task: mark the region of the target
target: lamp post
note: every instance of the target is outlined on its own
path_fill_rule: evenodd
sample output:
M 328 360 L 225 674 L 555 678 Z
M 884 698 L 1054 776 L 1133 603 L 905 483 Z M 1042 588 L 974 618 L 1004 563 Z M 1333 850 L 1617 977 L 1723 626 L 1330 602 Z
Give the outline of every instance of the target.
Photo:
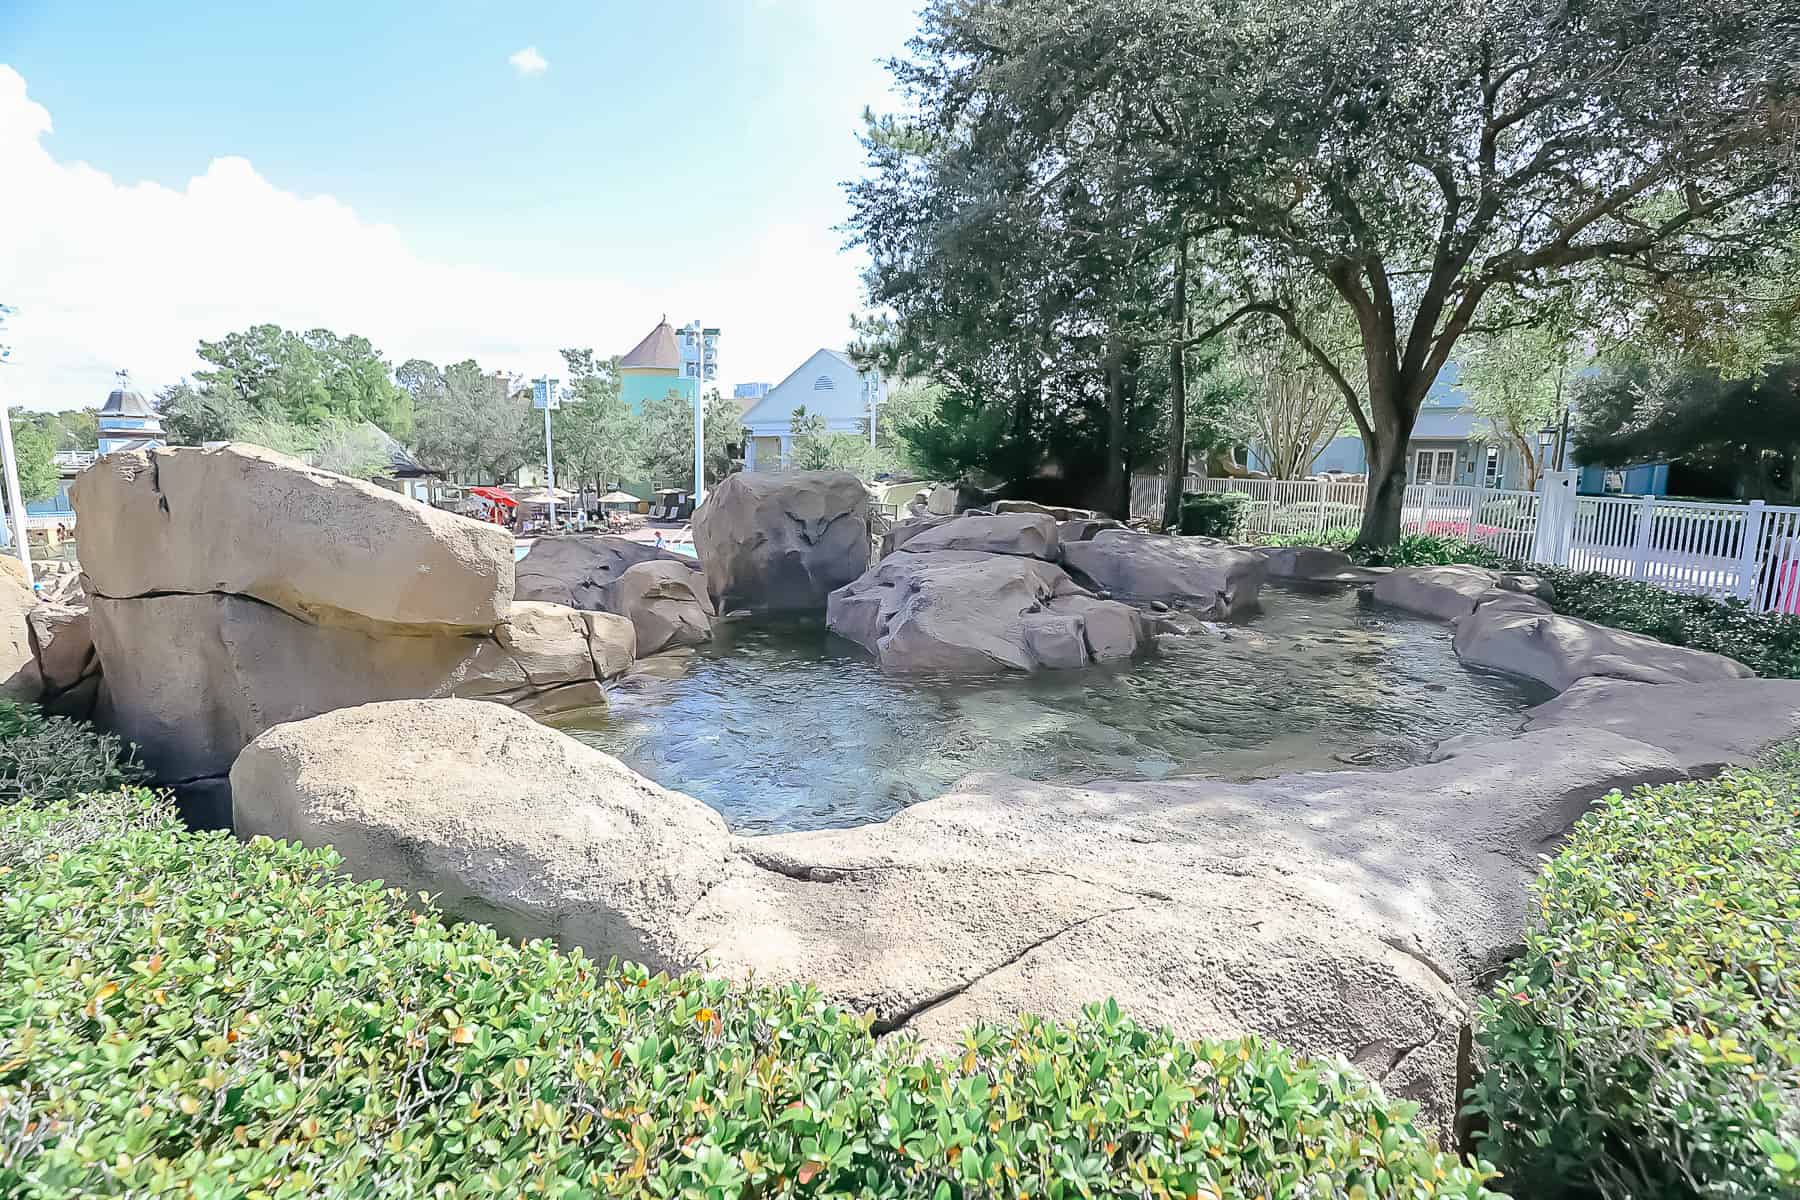
M 696 362 L 696 386 L 694 396 L 694 441 L 693 445 L 694 477 L 693 503 L 696 510 L 705 499 L 704 464 L 705 455 L 704 444 L 705 431 L 704 390 L 708 354 L 704 329 L 696 320 L 687 330 L 695 340 Z
M 551 411 L 559 407 L 559 380 L 541 376 L 534 381 L 533 406 L 543 411 L 546 460 L 546 492 L 548 500 L 548 523 L 550 530 L 554 531 L 556 515 L 554 494 L 555 482 L 552 447 L 552 434 Z
M 26 586 L 35 588 L 26 534 L 25 515 L 18 474 L 16 457 L 10 421 L 10 413 L 3 394 L 0 390 L 0 457 L 3 461 L 6 500 L 11 514 L 15 553 L 22 564 Z M 0 333 L 4 333 L 5 321 L 17 310 L 0 303 Z M 0 341 L 0 367 L 10 362 L 11 346 Z

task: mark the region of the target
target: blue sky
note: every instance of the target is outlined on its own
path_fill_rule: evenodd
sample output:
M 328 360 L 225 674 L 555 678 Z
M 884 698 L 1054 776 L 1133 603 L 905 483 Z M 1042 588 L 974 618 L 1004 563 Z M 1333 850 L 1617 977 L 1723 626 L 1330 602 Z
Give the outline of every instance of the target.
M 317 0 L 295 5 L 8 0 L 0 13 L 0 141 L 0 188 L 0 299 L 20 305 L 10 399 L 44 406 L 94 402 L 118 365 L 153 387 L 188 369 L 194 339 L 266 319 L 367 333 L 394 358 L 476 356 L 491 366 L 534 372 L 570 341 L 622 353 L 662 314 L 723 325 L 727 380 L 775 379 L 820 345 L 841 345 L 858 294 L 856 256 L 838 253 L 845 208 L 839 184 L 861 166 L 855 138 L 862 106 L 891 104 L 880 59 L 901 50 L 915 23 L 916 0 L 706 0 L 411 4 Z

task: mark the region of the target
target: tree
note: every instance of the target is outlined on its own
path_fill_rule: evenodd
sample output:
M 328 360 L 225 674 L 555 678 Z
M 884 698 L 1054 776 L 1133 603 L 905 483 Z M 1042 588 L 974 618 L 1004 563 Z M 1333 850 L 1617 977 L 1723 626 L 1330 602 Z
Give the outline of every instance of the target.
M 1732 379 L 1711 368 L 1638 359 L 1612 363 L 1579 383 L 1574 404 L 1574 458 L 1578 463 L 1616 467 L 1678 459 L 1727 480 L 1739 495 L 1788 505 L 1800 501 L 1800 359 L 1790 359 L 1746 379 Z
M 488 373 L 473 360 L 465 360 L 442 370 L 424 360 L 408 360 L 396 374 L 409 394 L 415 415 L 412 444 L 422 460 L 464 482 L 496 483 L 505 480 L 532 458 L 539 433 L 527 398 L 517 389 L 509 376 Z
M 323 328 L 297 333 L 266 323 L 199 345 L 198 353 L 208 366 L 194 374 L 200 392 L 207 396 L 214 413 L 252 414 L 301 426 L 315 426 L 332 417 L 371 422 L 396 437 L 406 437 L 412 426 L 412 398 L 394 383 L 387 364 L 364 337 L 343 337 Z
M 1246 378 L 1248 395 L 1246 410 L 1248 430 L 1264 453 L 1268 475 L 1281 480 L 1301 478 L 1309 473 L 1313 463 L 1346 423 L 1342 400 L 1312 359 L 1282 328 L 1251 327 L 1235 340 L 1235 357 Z
M 22 499 L 27 503 L 48 498 L 56 494 L 61 476 L 54 462 L 55 444 L 43 421 L 36 418 L 50 414 L 33 414 L 22 408 L 9 410 L 14 432 L 15 459 Z
M 867 435 L 828 431 L 826 419 L 822 414 L 809 413 L 803 405 L 794 409 L 791 418 L 791 435 L 788 465 L 793 469 L 813 471 L 821 470 L 846 471 L 865 477 L 873 473 L 869 465 L 874 448 L 870 446 Z
M 681 488 L 691 487 L 693 479 L 693 422 L 692 401 L 679 390 L 672 387 L 665 396 L 645 402 L 641 418 L 642 460 L 654 483 Z M 716 483 L 730 473 L 731 463 L 728 447 L 743 440 L 742 409 L 738 402 L 713 390 L 706 392 L 705 468 L 708 484 Z
M 1476 414 L 1486 420 L 1495 439 L 1511 447 L 1524 465 L 1526 490 L 1536 490 L 1541 470 L 1537 445 L 1537 431 L 1560 418 L 1571 366 L 1572 348 L 1565 332 L 1552 328 L 1519 328 L 1468 340 L 1459 359 L 1459 384 L 1470 396 Z
M 1126 0 L 1081 6 L 1054 0 L 937 0 L 926 8 L 912 63 L 896 68 L 923 113 L 975 125 L 994 113 L 1014 130 L 1012 141 L 987 147 L 1015 161 L 996 165 L 1053 185 L 1070 128 L 1111 130 L 1123 171 L 1204 236 L 1196 250 L 1224 303 L 1197 340 L 1257 312 L 1281 319 L 1339 392 L 1363 440 L 1372 475 L 1359 543 L 1384 546 L 1398 539 L 1410 433 L 1429 389 L 1465 334 L 1528 322 L 1572 290 L 1601 310 L 1640 289 L 1679 280 L 1698 289 L 1792 238 L 1800 205 L 1790 154 L 1800 89 L 1790 65 L 1800 58 L 1800 27 L 1785 5 L 1738 0 L 1594 0 L 1573 6 L 1557 0 L 1453 0 L 1426 13 L 1410 0 L 1337 5 L 1270 0 Z M 1356 323 L 1363 351 L 1358 368 L 1343 370 L 1302 329 L 1295 298 L 1322 284 Z
M 597 361 L 591 349 L 566 349 L 561 352 L 569 373 L 571 397 L 552 417 L 558 477 L 583 489 L 588 482 L 603 491 L 621 482 L 637 469 L 640 455 L 640 423 L 622 397 L 616 358 Z

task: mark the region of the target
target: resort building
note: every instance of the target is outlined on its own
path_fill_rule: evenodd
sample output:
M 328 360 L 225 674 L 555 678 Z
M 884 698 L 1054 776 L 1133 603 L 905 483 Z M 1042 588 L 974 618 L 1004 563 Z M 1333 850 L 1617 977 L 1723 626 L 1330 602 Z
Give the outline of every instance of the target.
M 635 346 L 620 359 L 621 396 L 634 412 L 641 412 L 646 402 L 663 398 L 673 389 L 691 402 L 694 397 L 695 381 L 684 377 L 684 359 L 674 331 L 665 317 Z
M 824 418 L 827 432 L 868 435 L 877 406 L 885 399 L 885 384 L 877 370 L 861 371 L 846 355 L 834 349 L 819 349 L 745 412 L 744 424 L 749 433 L 745 453 L 745 471 L 776 471 L 783 468 L 791 451 L 793 413 L 798 407 Z
M 164 444 L 164 431 L 154 407 L 141 393 L 129 387 L 129 373 L 120 371 L 119 384 L 108 396 L 98 415 L 98 453 L 102 455 L 118 450 L 150 449 Z

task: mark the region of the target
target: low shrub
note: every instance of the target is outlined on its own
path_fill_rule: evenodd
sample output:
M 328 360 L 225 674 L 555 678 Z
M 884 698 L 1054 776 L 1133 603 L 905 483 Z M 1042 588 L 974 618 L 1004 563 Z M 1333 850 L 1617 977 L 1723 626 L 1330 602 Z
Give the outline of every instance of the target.
M 1716 780 L 1613 793 L 1584 821 L 1536 881 L 1525 951 L 1478 1009 L 1478 1039 L 1488 1063 L 1471 1095 L 1471 1110 L 1487 1124 L 1479 1147 L 1501 1166 L 1509 1189 L 1528 1196 L 1677 1197 L 1791 1197 L 1800 1194 L 1800 861 L 1800 789 L 1791 760 L 1778 770 L 1731 772 Z
M 0 803 L 22 799 L 50 802 L 92 792 L 106 792 L 144 781 L 149 774 L 122 740 L 81 721 L 46 715 L 35 705 L 0 700 Z
M 1180 513 L 1180 533 L 1189 536 L 1203 536 L 1231 540 L 1237 539 L 1243 521 L 1245 509 L 1251 498 L 1241 493 L 1190 493 L 1183 496 Z
M 1357 565 L 1403 567 L 1445 565 L 1464 563 L 1507 570 L 1514 564 L 1492 548 L 1459 537 L 1428 533 L 1405 533 L 1395 546 L 1373 550 L 1352 546 L 1358 529 L 1341 527 L 1320 532 L 1262 535 L 1257 538 L 1261 544 L 1283 546 L 1318 546 L 1345 551 Z
M 1068 1026 L 1032 1020 L 969 1030 L 957 1059 L 927 1059 L 907 1040 L 874 1043 L 867 1019 L 828 1005 L 807 987 L 746 987 L 692 975 L 671 979 L 534 943 L 519 947 L 477 924 L 448 925 L 395 892 L 345 881 L 332 851 L 180 831 L 152 797 L 128 792 L 107 800 L 119 817 L 33 856 L 46 830 L 73 820 L 70 807 L 0 809 L 0 1194 L 37 1196 L 458 1197 L 491 1196 L 1047 1196 L 1482 1197 L 1489 1173 L 1438 1153 L 1409 1123 L 1411 1107 L 1389 1103 L 1347 1065 L 1306 1061 L 1262 1040 L 1188 1042 L 1134 1025 L 1107 1002 Z

